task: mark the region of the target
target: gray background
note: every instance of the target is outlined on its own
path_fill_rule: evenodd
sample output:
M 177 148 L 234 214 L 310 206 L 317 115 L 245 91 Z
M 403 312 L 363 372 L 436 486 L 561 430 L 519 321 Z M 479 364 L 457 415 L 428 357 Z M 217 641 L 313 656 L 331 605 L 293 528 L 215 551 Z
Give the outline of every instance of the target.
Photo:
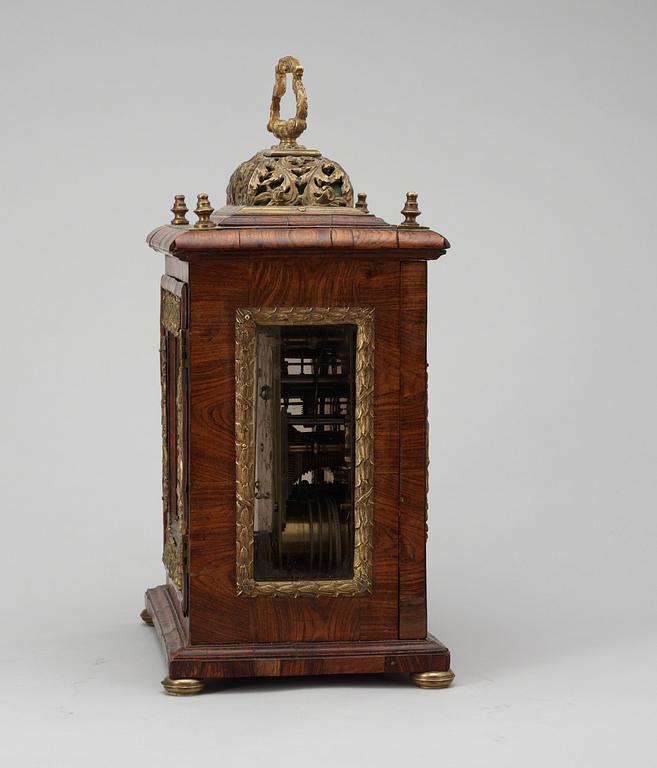
M 654 737 L 657 620 L 655 608 L 656 482 L 655 246 L 657 9 L 653 2 L 181 3 L 183 2 L 3 2 L 0 50 L 2 69 L 1 171 L 2 261 L 2 630 L 0 704 L 8 766 L 202 765 L 202 760 L 229 765 L 403 765 L 428 761 L 452 766 L 653 766 L 657 758 Z M 430 268 L 430 369 L 431 463 L 429 560 L 430 628 L 452 648 L 456 685 L 446 692 L 419 691 L 401 680 L 249 681 L 210 696 L 178 701 L 160 693 L 164 666 L 154 634 L 137 619 L 144 588 L 160 583 L 160 464 L 157 302 L 162 260 L 143 244 L 147 231 L 168 219 L 173 194 L 207 192 L 218 208 L 233 167 L 273 140 L 265 130 L 275 61 L 287 53 L 301 58 L 311 107 L 305 141 L 341 162 L 376 214 L 397 223 L 406 190 L 418 190 L 423 222 L 448 235 L 454 249 Z

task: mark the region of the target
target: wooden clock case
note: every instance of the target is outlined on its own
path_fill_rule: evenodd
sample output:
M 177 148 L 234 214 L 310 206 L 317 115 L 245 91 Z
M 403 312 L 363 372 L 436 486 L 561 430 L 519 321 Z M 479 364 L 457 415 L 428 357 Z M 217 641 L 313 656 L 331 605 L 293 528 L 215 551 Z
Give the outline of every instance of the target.
M 452 681 L 449 650 L 427 632 L 425 548 L 427 525 L 427 262 L 444 254 L 449 244 L 443 236 L 415 223 L 418 212 L 414 196 L 405 209 L 406 226 L 392 226 L 368 212 L 365 205 L 320 210 L 290 205 L 257 210 L 257 206 L 234 204 L 213 213 L 205 196 L 197 210 L 200 225 L 173 224 L 160 227 L 148 236 L 149 246 L 165 256 L 165 274 L 161 281 L 161 352 L 163 424 L 164 559 L 167 572 L 166 584 L 147 590 L 143 619 L 156 628 L 167 661 L 168 677 L 162 682 L 168 693 L 187 694 L 202 691 L 204 681 L 239 677 L 409 672 L 420 687 L 446 687 Z M 339 318 L 353 310 L 364 311 L 368 325 L 359 326 L 359 353 L 368 345 L 367 374 L 362 373 L 356 415 L 364 452 L 356 491 L 363 516 L 357 520 L 355 577 L 334 589 L 331 582 L 277 582 L 271 588 L 254 580 L 248 494 L 253 413 L 240 378 L 249 342 L 240 334 L 265 311 L 287 317 Z

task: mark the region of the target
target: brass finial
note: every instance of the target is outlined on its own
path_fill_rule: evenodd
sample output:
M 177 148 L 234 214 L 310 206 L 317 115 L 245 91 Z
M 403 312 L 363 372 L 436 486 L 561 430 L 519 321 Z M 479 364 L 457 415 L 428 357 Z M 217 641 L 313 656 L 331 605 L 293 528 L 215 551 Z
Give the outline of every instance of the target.
M 366 193 L 358 193 L 357 197 L 357 201 L 355 207 L 360 210 L 365 214 L 369 213 L 367 205 L 367 197 Z
M 194 229 L 211 229 L 216 227 L 215 222 L 211 221 L 210 217 L 214 210 L 210 203 L 207 193 L 200 193 L 197 198 L 197 206 L 194 212 L 197 216 L 198 220 L 194 225 Z
M 307 95 L 302 81 L 303 69 L 298 60 L 290 55 L 279 59 L 275 69 L 275 79 L 270 110 L 270 115 L 267 127 L 268 131 L 274 134 L 280 142 L 276 149 L 281 150 L 292 150 L 300 148 L 296 140 L 306 128 L 306 122 L 308 107 Z M 286 74 L 292 74 L 292 86 L 296 100 L 296 112 L 295 117 L 285 120 L 280 118 L 280 101 L 286 90 Z
M 171 224 L 176 225 L 188 225 L 189 223 L 185 215 L 188 211 L 186 204 L 184 195 L 175 195 L 173 207 L 169 210 L 174 214 L 174 218 L 171 220 Z
M 405 217 L 403 222 L 398 226 L 406 228 L 416 228 L 420 226 L 416 220 L 420 213 L 417 201 L 418 194 L 415 192 L 407 192 L 405 205 L 401 212 Z

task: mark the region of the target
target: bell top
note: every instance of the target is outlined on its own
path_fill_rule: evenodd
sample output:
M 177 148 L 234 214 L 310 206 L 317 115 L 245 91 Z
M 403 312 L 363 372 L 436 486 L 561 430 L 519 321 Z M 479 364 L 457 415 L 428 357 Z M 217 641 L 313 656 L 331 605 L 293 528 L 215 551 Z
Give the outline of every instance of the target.
M 227 188 L 227 204 L 233 206 L 273 207 L 332 208 L 355 213 L 353 189 L 348 175 L 338 163 L 325 157 L 318 150 L 308 149 L 296 142 L 307 126 L 308 104 L 307 95 L 302 79 L 304 70 L 297 59 L 290 55 L 280 59 L 275 68 L 275 79 L 267 129 L 279 140 L 279 144 L 259 152 L 239 166 L 232 175 Z M 286 78 L 288 74 L 292 75 L 292 87 L 296 100 L 296 115 L 286 121 L 280 117 L 280 102 L 286 91 Z
M 171 224 L 154 230 L 146 240 L 152 248 L 187 261 L 203 260 L 222 255 L 236 255 L 237 251 L 259 252 L 263 255 L 327 254 L 326 250 L 388 256 L 403 259 L 436 259 L 450 246 L 447 239 L 416 222 L 420 213 L 415 192 L 408 192 L 402 212 L 405 220 L 397 227 L 369 213 L 365 193 L 359 193 L 356 202 L 351 180 L 341 165 L 323 155 L 319 150 L 307 148 L 297 141 L 307 126 L 308 100 L 303 81 L 303 68 L 295 57 L 285 56 L 277 62 L 267 129 L 278 139 L 278 144 L 260 151 L 237 167 L 228 182 L 226 206 L 214 211 L 207 194 L 199 194 L 195 213 L 199 220 L 191 224 L 185 216 L 188 208 L 183 195 L 175 195 Z M 280 117 L 280 102 L 286 91 L 286 77 L 290 74 L 296 103 L 295 115 L 287 120 Z

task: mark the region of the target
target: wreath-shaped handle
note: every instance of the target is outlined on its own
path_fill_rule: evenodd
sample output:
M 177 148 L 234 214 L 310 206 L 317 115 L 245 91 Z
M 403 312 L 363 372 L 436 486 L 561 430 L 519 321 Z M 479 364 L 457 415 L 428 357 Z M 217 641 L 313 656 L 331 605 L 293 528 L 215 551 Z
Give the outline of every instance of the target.
M 298 146 L 296 140 L 306 128 L 306 120 L 308 112 L 308 104 L 306 91 L 302 81 L 303 69 L 298 60 L 290 55 L 279 59 L 275 69 L 275 78 L 270 111 L 270 116 L 267 129 L 280 140 L 279 148 L 294 148 Z M 296 100 L 296 112 L 295 117 L 285 120 L 280 118 L 280 101 L 286 90 L 286 74 L 292 74 L 292 86 Z

